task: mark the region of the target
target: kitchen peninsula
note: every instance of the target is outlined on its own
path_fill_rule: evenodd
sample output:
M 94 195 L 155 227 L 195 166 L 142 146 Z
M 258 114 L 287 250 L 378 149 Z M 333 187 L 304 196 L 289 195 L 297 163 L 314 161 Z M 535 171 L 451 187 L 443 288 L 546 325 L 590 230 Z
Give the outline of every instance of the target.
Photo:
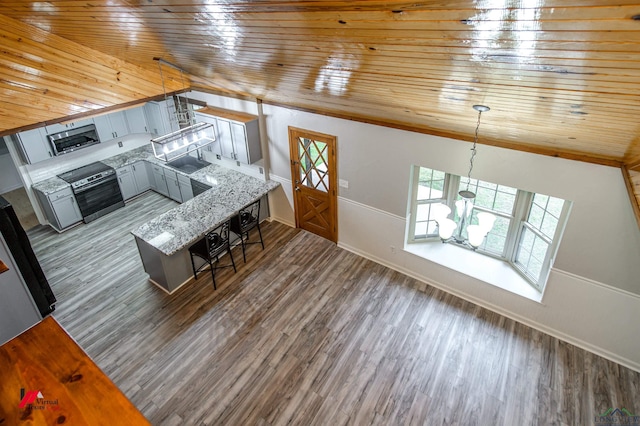
M 154 157 L 149 144 L 100 161 L 116 170 L 142 161 L 168 169 L 201 185 L 210 188 L 161 215 L 150 220 L 136 229 L 132 230 L 145 270 L 149 275 L 151 281 L 170 294 L 193 277 L 188 250 L 189 247 L 222 222 L 233 216 L 244 206 L 266 195 L 281 184 L 270 180 L 265 181 L 217 164 L 211 164 L 189 174 L 175 169 Z M 45 194 L 66 188 L 70 185 L 56 176 L 32 186 Z M 262 218 L 268 213 L 267 201 L 263 201 Z M 119 214 L 117 211 L 109 214 Z
M 237 213 L 244 206 L 264 196 L 281 184 L 271 181 L 264 181 L 218 165 L 212 164 L 191 174 L 190 178 L 212 187 L 203 193 L 144 224 L 132 232 L 135 237 L 145 270 L 149 275 L 151 280 L 170 294 L 192 277 L 192 272 L 188 248 L 208 232 Z

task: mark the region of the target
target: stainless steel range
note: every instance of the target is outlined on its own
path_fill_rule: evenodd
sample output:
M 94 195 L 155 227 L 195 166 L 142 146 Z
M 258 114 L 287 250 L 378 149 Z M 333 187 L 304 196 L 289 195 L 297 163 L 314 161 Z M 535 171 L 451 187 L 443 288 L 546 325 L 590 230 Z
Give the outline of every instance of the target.
M 57 176 L 71 184 L 78 206 L 82 214 L 84 223 L 88 223 L 125 205 L 117 179 L 115 169 L 101 162 L 95 162 L 59 175 Z

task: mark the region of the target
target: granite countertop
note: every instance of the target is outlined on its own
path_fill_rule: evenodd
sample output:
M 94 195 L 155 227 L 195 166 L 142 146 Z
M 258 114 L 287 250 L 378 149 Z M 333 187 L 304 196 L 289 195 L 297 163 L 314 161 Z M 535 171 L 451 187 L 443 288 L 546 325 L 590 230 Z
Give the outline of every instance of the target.
M 152 161 L 154 160 L 159 163 L 161 162 L 153 157 L 151 145 L 149 143 L 138 148 L 101 160 L 101 162 L 115 169 L 129 165 L 141 160 Z
M 190 178 L 208 185 L 212 188 L 190 200 L 151 220 L 133 231 L 132 234 L 158 250 L 165 255 L 170 256 L 194 243 L 205 234 L 238 212 L 240 208 L 260 198 L 281 184 L 273 181 L 264 181 L 224 167 L 213 164 L 189 175 Z
M 164 254 L 169 256 L 191 245 L 205 234 L 236 213 L 244 206 L 260 198 L 281 184 L 273 181 L 264 181 L 219 165 L 212 164 L 191 174 L 167 167 L 165 163 L 154 156 L 150 144 L 137 148 L 100 161 L 115 169 L 130 165 L 142 160 L 154 164 L 159 165 L 207 185 L 212 188 L 165 213 L 149 221 L 133 231 L 132 234 L 144 241 Z M 32 187 L 48 195 L 71 185 L 56 176 L 33 184 Z
M 65 181 L 56 176 L 51 178 L 38 182 L 32 184 L 32 188 L 37 190 L 45 194 L 45 195 L 49 195 L 65 188 L 70 188 L 71 185 Z

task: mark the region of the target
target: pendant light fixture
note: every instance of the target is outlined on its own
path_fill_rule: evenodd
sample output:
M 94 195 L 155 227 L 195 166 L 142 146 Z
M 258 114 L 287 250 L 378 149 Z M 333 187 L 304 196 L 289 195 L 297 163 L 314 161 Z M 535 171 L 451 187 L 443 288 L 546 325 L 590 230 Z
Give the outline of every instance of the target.
M 447 205 L 441 203 L 433 206 L 432 211 L 434 219 L 438 225 L 438 233 L 443 243 L 450 242 L 470 247 L 474 250 L 481 245 L 489 231 L 492 229 L 496 216 L 490 213 L 484 212 L 476 213 L 478 224 L 471 224 L 473 207 L 476 194 L 469 190 L 474 161 L 477 151 L 477 145 L 479 128 L 481 120 L 481 114 L 490 110 L 489 106 L 479 105 L 473 105 L 474 110 L 478 111 L 478 116 L 473 146 L 471 150 L 470 164 L 467 179 L 466 189 L 459 191 L 460 200 L 456 201 L 455 205 L 458 222 L 448 218 L 451 212 L 451 208 Z M 466 230 L 466 238 L 463 232 Z
M 194 115 L 188 105 L 188 98 L 185 103 L 179 101 L 173 112 L 180 129 L 170 133 L 151 140 L 154 156 L 160 160 L 167 162 L 177 159 L 215 142 L 215 134 L 214 125 L 207 123 L 195 123 Z M 154 58 L 158 63 L 166 102 L 175 102 L 167 96 L 162 71 L 162 63 L 180 71 L 182 84 L 184 90 L 184 82 L 182 69 L 171 63 L 159 58 Z M 168 114 L 172 114 L 170 109 Z

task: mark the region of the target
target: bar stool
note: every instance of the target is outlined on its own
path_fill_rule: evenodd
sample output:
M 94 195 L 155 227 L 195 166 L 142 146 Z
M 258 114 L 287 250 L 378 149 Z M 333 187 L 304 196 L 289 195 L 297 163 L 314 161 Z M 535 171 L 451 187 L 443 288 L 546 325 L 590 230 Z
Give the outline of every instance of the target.
M 229 242 L 229 237 L 230 221 L 227 220 L 205 235 L 205 237 L 191 246 L 189 250 L 194 277 L 197 280 L 197 273 L 201 271 L 208 265 L 210 266 L 214 289 L 217 289 L 215 278 L 215 270 L 228 267 L 233 267 L 235 273 L 236 271 L 235 264 Z M 227 251 L 231 259 L 231 264 L 223 265 L 219 265 L 219 257 Z M 196 269 L 194 261 L 194 257 L 198 257 L 206 261 L 200 267 Z
M 231 231 L 238 235 L 241 241 L 244 262 L 246 263 L 245 247 L 249 244 L 261 244 L 263 250 L 264 250 L 264 246 L 259 223 L 260 203 L 261 199 L 260 199 L 240 209 L 239 213 L 231 218 L 230 223 L 230 227 Z M 259 241 L 249 242 L 249 231 L 257 227 L 260 239 Z

